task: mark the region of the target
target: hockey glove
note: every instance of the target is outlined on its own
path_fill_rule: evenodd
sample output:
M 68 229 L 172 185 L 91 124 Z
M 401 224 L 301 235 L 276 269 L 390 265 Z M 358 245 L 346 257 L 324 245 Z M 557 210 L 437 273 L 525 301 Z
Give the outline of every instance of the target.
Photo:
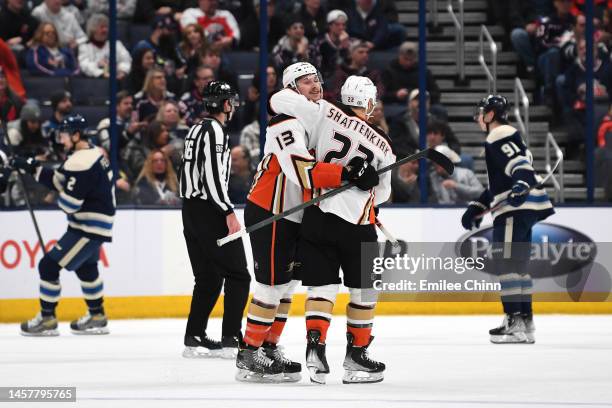
M 529 184 L 523 181 L 517 181 L 513 186 L 510 194 L 507 201 L 510 205 L 514 207 L 518 207 L 522 205 L 526 200 L 529 194 Z
M 480 203 L 470 203 L 467 208 L 462 217 L 461 222 L 463 226 L 466 230 L 470 230 L 474 227 L 479 228 L 483 218 L 475 218 L 486 209 L 482 205 L 481 207 Z
M 356 186 L 363 191 L 367 191 L 378 185 L 379 179 L 376 169 L 361 157 L 354 157 L 348 164 L 346 168 L 346 178 L 343 177 L 344 180 L 348 180 L 350 182 L 355 182 Z
M 354 157 L 342 171 L 341 179 L 351 182 L 356 181 L 363 173 L 367 165 L 366 161 L 361 157 Z
M 10 161 L 10 165 L 13 169 L 17 170 L 22 174 L 27 174 L 33 175 L 36 171 L 40 164 L 35 158 L 31 157 L 26 158 L 18 156 L 14 156 Z

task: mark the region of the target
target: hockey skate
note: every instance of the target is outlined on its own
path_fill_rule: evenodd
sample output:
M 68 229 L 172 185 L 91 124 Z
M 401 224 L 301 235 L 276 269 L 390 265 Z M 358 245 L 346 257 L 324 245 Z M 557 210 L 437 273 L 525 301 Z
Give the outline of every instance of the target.
M 209 358 L 222 357 L 223 349 L 221 342 L 210 339 L 205 333 L 204 336 L 195 336 L 185 335 L 184 342 L 185 348 L 182 354 L 184 358 Z
M 106 316 L 103 314 L 96 314 L 92 315 L 88 312 L 85 316 L 71 322 L 70 327 L 73 334 L 82 335 L 102 335 L 109 334 L 108 323 Z
M 236 365 L 238 369 L 235 377 L 237 381 L 247 382 L 268 383 L 278 383 L 283 381 L 283 365 L 278 361 L 272 359 L 267 356 L 262 347 L 255 349 L 247 348 L 243 345 L 239 348 L 236 360 Z
M 330 373 L 329 366 L 326 359 L 326 345 L 319 342 L 321 335 L 319 331 L 315 330 L 309 330 L 307 334 L 306 364 L 308 369 L 311 382 L 321 384 L 325 384 L 326 380 L 326 375 Z
M 502 323 L 502 325 L 489 331 L 491 343 L 498 344 L 528 343 L 525 324 L 520 314 L 506 314 Z
M 241 336 L 222 336 L 222 342 L 221 340 L 222 347 L 221 358 L 228 359 L 235 359 L 237 356 L 239 343 L 241 339 Z
M 34 318 L 25 322 L 21 323 L 21 334 L 25 336 L 37 336 L 41 337 L 50 336 L 59 336 L 58 325 L 57 320 L 55 316 L 47 316 L 43 317 L 39 312 Z
M 531 313 L 529 314 L 522 314 L 521 316 L 523 321 L 525 325 L 525 332 L 527 339 L 526 343 L 531 344 L 535 343 L 535 325 L 533 321 L 533 314 Z
M 266 355 L 273 360 L 278 362 L 282 365 L 283 369 L 283 375 L 282 382 L 297 382 L 301 380 L 301 364 L 293 361 L 287 358 L 282 351 L 282 347 L 275 344 L 269 343 L 264 343 L 262 346 Z
M 367 345 L 361 347 L 353 345 L 354 338 L 352 334 L 347 333 L 347 347 L 346 356 L 343 365 L 345 372 L 343 379 L 343 384 L 362 383 L 374 383 L 383 381 L 384 377 L 385 364 L 369 358 L 367 349 L 375 337 L 370 335 L 370 339 Z

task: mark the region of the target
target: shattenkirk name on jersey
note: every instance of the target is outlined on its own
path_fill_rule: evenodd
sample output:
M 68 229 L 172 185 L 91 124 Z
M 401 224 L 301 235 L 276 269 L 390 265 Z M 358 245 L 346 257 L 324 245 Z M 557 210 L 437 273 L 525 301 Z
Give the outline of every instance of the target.
M 366 137 L 368 141 L 378 148 L 386 155 L 391 151 L 391 149 L 385 138 L 377 134 L 373 129 L 358 118 L 350 118 L 340 110 L 333 107 L 330 107 L 326 117 L 335 121 L 346 129 L 352 129 Z

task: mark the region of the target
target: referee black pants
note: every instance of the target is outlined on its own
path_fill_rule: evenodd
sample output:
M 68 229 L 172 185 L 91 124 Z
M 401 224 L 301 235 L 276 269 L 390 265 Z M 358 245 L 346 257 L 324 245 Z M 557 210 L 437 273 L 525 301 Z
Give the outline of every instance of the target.
M 243 313 L 248 298 L 250 282 L 250 277 L 247 267 L 244 249 L 241 239 L 229 243 L 221 247 L 217 247 L 216 240 L 228 235 L 225 215 L 221 213 L 209 202 L 199 199 L 183 199 L 182 217 L 186 244 L 195 279 L 192 301 L 186 328 L 186 335 L 201 336 L 205 334 L 209 317 L 224 284 L 224 311 L 222 329 L 222 336 L 237 336 L 240 332 Z

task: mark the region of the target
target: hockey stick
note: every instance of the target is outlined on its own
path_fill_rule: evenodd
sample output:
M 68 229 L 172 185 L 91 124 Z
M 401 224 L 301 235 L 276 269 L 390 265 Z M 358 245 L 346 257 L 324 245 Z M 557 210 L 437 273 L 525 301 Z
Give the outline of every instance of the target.
M 32 220 L 37 237 L 43 254 L 46 254 L 46 249 L 44 243 L 35 214 L 31 205 L 25 185 L 22 174 L 18 171 L 16 171 L 17 175 L 18 183 L 23 193 L 25 202 L 29 213 Z M 0 121 L 4 135 L 5 143 L 10 156 L 14 158 L 14 152 L 8 136 L 7 128 L 4 122 Z
M 392 243 L 392 246 L 396 248 L 399 247 L 399 242 L 394 237 L 384 226 L 377 217 L 375 221 L 375 222 L 380 231 L 385 235 L 386 239 Z
M 547 180 L 552 177 L 552 176 L 564 158 L 562 153 L 560 152 L 559 156 L 556 161 L 553 167 L 541 181 L 528 189 L 523 195 L 528 195 L 532 190 L 542 188 Z M 505 198 L 501 201 L 494 207 L 490 208 L 475 216 L 476 219 L 481 219 L 486 215 L 493 212 L 498 210 L 504 206 L 508 204 L 508 199 L 511 193 L 510 191 Z
M 252 232 L 290 215 L 354 187 L 355 183 L 351 182 L 329 191 L 308 201 L 294 207 L 281 213 L 275 215 L 225 237 L 217 240 L 217 245 L 222 246 L 227 243 L 235 240 Z M 454 164 L 443 154 L 433 149 L 428 148 L 399 160 L 376 171 L 378 175 L 382 174 L 402 165 L 409 162 L 417 160 L 422 158 L 426 158 L 441 166 L 448 174 L 452 174 L 454 170 Z

